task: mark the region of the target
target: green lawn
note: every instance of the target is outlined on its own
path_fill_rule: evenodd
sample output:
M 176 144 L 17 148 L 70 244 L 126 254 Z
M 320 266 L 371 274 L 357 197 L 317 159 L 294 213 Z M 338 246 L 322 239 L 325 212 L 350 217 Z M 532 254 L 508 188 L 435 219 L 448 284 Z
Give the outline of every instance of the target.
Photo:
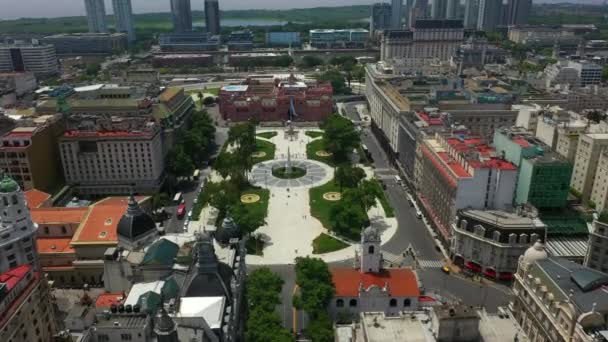
M 265 156 L 258 158 L 253 158 L 253 162 L 256 163 L 274 159 L 274 158 L 276 147 L 275 145 L 269 142 L 260 139 L 256 139 L 256 152 L 265 152 L 266 154 Z
M 322 137 L 323 133 L 322 131 L 306 131 L 305 134 L 306 135 L 312 138 Z
M 379 193 L 382 194 L 379 200 L 384 210 L 387 217 L 394 217 L 394 211 L 388 200 L 386 196 L 386 193 L 383 191 L 382 186 L 379 181 L 375 179 L 371 181 L 379 188 Z
M 264 216 L 262 217 L 267 217 L 268 211 L 269 196 L 270 194 L 269 190 L 257 187 L 250 186 L 241 191 L 241 195 L 246 194 L 256 194 L 260 196 L 260 201 L 254 203 L 246 204 L 247 208 L 252 211 L 258 211 Z
M 313 254 L 320 254 L 327 253 L 340 250 L 348 247 L 349 245 L 326 234 L 323 233 L 313 240 Z
M 220 88 L 209 88 L 207 89 L 199 90 L 203 93 L 213 94 L 214 96 L 218 96 L 219 94 Z
M 271 132 L 264 132 L 256 134 L 256 136 L 261 137 L 266 139 L 270 139 L 278 135 L 278 132 L 274 131 L 269 131 Z
M 306 148 L 307 158 L 310 159 L 319 161 L 327 164 L 331 166 L 336 166 L 332 156 L 324 157 L 318 156 L 315 152 L 325 149 L 324 145 L 325 145 L 323 138 L 309 143 Z
M 333 208 L 336 204 L 338 202 L 325 200 L 322 195 L 328 192 L 340 192 L 339 184 L 335 184 L 334 180 L 332 180 L 325 184 L 318 187 L 311 188 L 309 191 L 311 214 L 314 217 L 320 220 L 323 226 L 328 229 L 331 229 L 331 222 L 330 220 L 332 207 Z

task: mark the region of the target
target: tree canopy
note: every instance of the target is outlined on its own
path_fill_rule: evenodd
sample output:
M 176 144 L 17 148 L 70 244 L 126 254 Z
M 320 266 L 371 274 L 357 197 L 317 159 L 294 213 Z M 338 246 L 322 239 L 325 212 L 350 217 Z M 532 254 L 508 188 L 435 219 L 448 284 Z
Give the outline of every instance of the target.
M 307 55 L 302 58 L 300 65 L 306 68 L 312 68 L 321 65 L 325 64 L 324 63 L 322 59 L 316 56 L 312 55 Z
M 339 166 L 336 170 L 335 177 L 336 181 L 340 184 L 341 191 L 343 187 L 357 187 L 359 183 L 365 176 L 364 170 L 358 167 L 354 167 L 350 164 L 344 164 Z
M 334 114 L 329 116 L 323 124 L 324 133 L 323 136 L 325 144 L 325 148 L 332 153 L 336 161 L 343 161 L 347 160 L 348 156 L 360 143 L 360 137 L 353 123 L 349 120 L 337 114 Z
M 295 267 L 296 275 L 296 282 L 300 288 L 300 294 L 294 297 L 294 305 L 305 310 L 312 319 L 314 319 L 325 313 L 330 302 L 334 295 L 335 291 L 330 272 L 326 263 L 322 259 L 307 257 L 297 257 Z
M 333 88 L 335 94 L 341 94 L 348 93 L 346 85 L 345 78 L 339 70 L 336 69 L 332 69 L 318 75 L 316 79 L 323 81 L 329 81 Z

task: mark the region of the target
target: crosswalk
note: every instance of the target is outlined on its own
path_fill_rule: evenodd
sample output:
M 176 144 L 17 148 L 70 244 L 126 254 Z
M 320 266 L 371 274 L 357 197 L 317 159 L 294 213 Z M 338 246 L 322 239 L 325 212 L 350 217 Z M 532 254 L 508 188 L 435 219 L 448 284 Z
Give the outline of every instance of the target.
M 440 268 L 444 266 L 443 262 L 438 260 L 418 260 L 419 265 L 424 268 Z
M 385 262 L 391 264 L 399 264 L 404 260 L 403 256 L 397 255 L 384 251 L 382 251 L 382 256 Z

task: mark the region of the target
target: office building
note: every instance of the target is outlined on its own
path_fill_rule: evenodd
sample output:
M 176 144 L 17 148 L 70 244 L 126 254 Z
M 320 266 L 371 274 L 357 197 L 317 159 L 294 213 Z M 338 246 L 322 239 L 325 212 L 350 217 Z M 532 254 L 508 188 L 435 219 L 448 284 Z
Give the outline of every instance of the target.
M 604 133 L 589 133 L 580 135 L 574 165 L 573 173 L 571 181 L 571 187 L 580 194 L 583 201 L 587 201 L 592 197 L 594 186 L 606 187 L 606 184 L 595 184 L 596 172 L 598 169 L 598 163 L 603 150 L 608 146 L 608 134 Z
M 391 5 L 387 3 L 376 3 L 371 6 L 370 29 L 370 34 L 374 34 L 377 30 L 383 30 L 391 28 Z
M 89 31 L 91 33 L 104 33 L 108 32 L 107 28 L 105 7 L 104 0 L 85 0 L 85 6 Z
M 301 45 L 301 41 L 300 32 L 267 32 L 266 35 L 266 44 L 269 46 L 288 46 L 286 47 L 292 46 L 296 47 Z
M 220 40 L 219 36 L 213 36 L 199 32 L 188 32 L 186 33 L 161 33 L 159 36 L 159 44 L 162 52 L 191 52 L 214 51 L 218 51 L 220 44 Z
M 600 272 L 562 258 L 549 257 L 542 244 L 538 242 L 520 257 L 517 273 L 514 278 L 513 290 L 508 307 L 524 333 L 533 341 L 595 341 L 603 339 L 601 331 L 605 331 L 607 327 L 604 317 L 608 314 L 608 297 L 605 292 L 605 288 L 608 283 L 608 274 Z
M 515 25 L 508 28 L 508 39 L 513 42 L 529 46 L 538 47 L 551 47 L 555 48 L 556 42 L 558 49 L 570 48 L 573 52 L 580 45 L 581 37 L 576 35 L 574 30 L 558 25 L 523 25 L 519 26 Z
M 473 29 L 477 27 L 477 25 L 479 14 L 479 6 L 480 0 L 467 0 L 465 2 L 464 25 L 465 29 Z
M 528 21 L 532 7 L 532 0 L 508 0 L 506 11 L 507 20 L 506 24 L 510 26 L 511 25 L 524 25 L 528 24 Z
M 1 137 L 0 156 L 0 169 L 14 179 L 22 189 L 27 190 L 35 188 L 45 191 L 55 190 L 61 182 L 61 167 L 58 161 L 57 138 L 63 132 L 64 124 L 60 115 L 43 115 L 28 121 L 22 122 L 20 126 L 13 129 Z
M 370 31 L 362 29 L 345 29 L 341 30 L 327 29 L 314 29 L 309 31 L 310 46 L 317 48 L 361 48 L 365 46 L 369 38 Z
M 452 136 L 436 133 L 434 137 L 424 139 L 417 145 L 416 167 L 420 166 L 420 178 L 415 180 L 415 185 L 418 196 L 426 212 L 437 228 L 440 237 L 446 244 L 452 235 L 451 227 L 458 209 L 486 209 L 509 210 L 513 209 L 513 199 L 516 188 L 518 170 L 515 165 L 497 156 L 495 151 L 482 138 L 460 134 Z
M 219 96 L 220 112 L 225 120 L 236 122 L 246 121 L 252 118 L 262 121 L 279 122 L 290 120 L 294 121 L 321 122 L 333 112 L 332 96 L 333 90 L 330 83 L 321 81 L 299 78 L 294 75 L 273 75 L 269 77 L 264 75 L 258 78 L 250 78 L 242 85 L 228 85 L 221 88 Z
M 391 26 L 389 26 L 393 29 L 399 29 L 402 27 L 403 7 L 403 1 L 405 0 L 392 0 L 391 3 Z
M 496 129 L 493 142 L 496 151 L 508 161 L 519 167 L 515 204 L 520 205 L 530 204 L 539 209 L 556 208 L 562 208 L 566 206 L 572 172 L 572 164 L 535 138 L 532 133 L 516 127 L 508 128 Z
M 126 33 L 128 38 L 129 42 L 134 42 L 136 38 L 134 26 L 134 21 L 131 3 L 131 0 L 112 0 L 115 20 L 116 30 L 117 32 Z
M 584 87 L 590 85 L 596 85 L 602 83 L 602 73 L 603 69 L 601 66 L 591 62 L 583 60 L 584 61 L 570 61 L 568 65 L 577 71 L 580 79 L 580 86 Z
M 204 0 L 205 23 L 207 32 L 213 35 L 219 35 L 221 32 L 220 22 L 219 1 L 217 0 Z
M 458 19 L 460 16 L 460 0 L 449 0 L 447 1 L 446 10 L 446 19 Z
M 51 295 L 47 281 L 39 270 L 34 269 L 31 265 L 24 264 L 10 269 L 0 274 L 0 288 L 2 288 L 2 294 L 0 298 L 0 341 L 52 341 L 57 329 L 55 324 L 54 309 L 50 299 Z
M 450 0 L 433 0 L 433 2 L 431 6 L 431 18 L 434 19 L 446 19 L 447 10 L 448 2 Z
M 491 31 L 495 29 L 500 23 L 502 10 L 502 0 L 479 0 L 479 8 L 477 26 L 477 30 Z
M 0 72 L 32 72 L 38 77 L 46 77 L 58 74 L 59 70 L 55 47 L 48 44 L 12 44 L 6 45 L 0 44 Z
M 587 253 L 585 257 L 584 265 L 590 268 L 606 273 L 608 273 L 608 218 L 604 211 L 598 218 L 594 220 L 589 235 Z
M 247 30 L 242 30 L 238 31 L 232 31 L 229 35 L 227 41 L 227 45 L 229 50 L 251 50 L 253 47 L 253 41 L 254 37 L 252 32 Z
M 173 31 L 176 33 L 181 33 L 188 32 L 192 31 L 192 17 L 190 0 L 171 0 L 170 4 L 173 23 Z
M 128 35 L 124 33 L 63 33 L 44 37 L 41 41 L 47 44 L 53 45 L 56 50 L 58 55 L 105 55 L 118 54 L 124 51 L 128 48 Z
M 452 227 L 453 233 L 450 249 L 451 258 L 458 266 L 494 279 L 507 280 L 512 279 L 513 275 L 517 270 L 519 257 L 538 240 L 545 241 L 546 227 L 541 220 L 534 216 L 521 211 L 516 213 L 492 210 L 460 210 Z

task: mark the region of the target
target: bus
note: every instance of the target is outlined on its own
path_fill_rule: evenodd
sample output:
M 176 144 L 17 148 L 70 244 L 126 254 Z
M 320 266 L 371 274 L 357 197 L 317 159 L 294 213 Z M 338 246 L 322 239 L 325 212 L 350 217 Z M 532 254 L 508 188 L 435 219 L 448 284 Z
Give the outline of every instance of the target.
M 198 169 L 196 169 L 193 174 L 193 176 L 192 176 L 195 181 L 198 181 L 200 176 L 200 170 Z
M 184 218 L 186 211 L 186 206 L 183 204 L 182 204 L 178 206 L 177 213 L 177 218 L 181 220 L 182 219 Z
M 183 193 L 180 192 L 176 193 L 173 199 L 173 201 L 175 204 L 179 204 L 181 202 L 182 198 L 182 194 Z

